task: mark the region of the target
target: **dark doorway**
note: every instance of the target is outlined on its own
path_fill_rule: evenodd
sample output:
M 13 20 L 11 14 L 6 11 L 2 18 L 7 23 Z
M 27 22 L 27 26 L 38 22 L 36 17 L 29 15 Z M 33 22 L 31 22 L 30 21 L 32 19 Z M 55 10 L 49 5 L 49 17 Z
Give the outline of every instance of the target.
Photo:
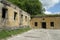
M 46 28 L 46 22 L 42 22 L 42 28 Z

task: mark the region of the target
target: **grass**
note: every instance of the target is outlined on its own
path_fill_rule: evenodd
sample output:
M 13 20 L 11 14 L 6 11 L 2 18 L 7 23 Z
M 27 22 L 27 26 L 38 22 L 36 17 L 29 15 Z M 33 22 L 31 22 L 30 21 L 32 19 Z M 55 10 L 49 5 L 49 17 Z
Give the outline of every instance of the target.
M 13 30 L 7 31 L 9 30 L 4 30 L 0 31 L 0 39 L 3 39 L 11 36 L 14 35 L 20 34 L 29 30 L 31 29 L 29 28 L 20 28 L 22 29 Z

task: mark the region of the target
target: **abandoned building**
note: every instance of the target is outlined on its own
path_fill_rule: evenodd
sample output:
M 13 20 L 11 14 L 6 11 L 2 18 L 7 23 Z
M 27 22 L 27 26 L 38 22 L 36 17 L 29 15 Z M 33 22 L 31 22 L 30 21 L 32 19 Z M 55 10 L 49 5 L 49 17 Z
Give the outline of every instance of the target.
M 14 5 L 13 4 L 6 1 L 2 1 L 4 0 L 0 1 L 0 28 L 11 29 L 16 29 L 22 26 L 29 26 L 30 24 L 30 15 L 26 12 L 25 12 L 18 7 Z
M 32 18 L 29 16 L 31 15 L 21 9 L 15 5 L 13 5 L 13 4 L 6 1 L 0 1 L 0 29 L 4 29 L 2 28 L 7 29 L 17 29 L 23 27 L 28 27 L 28 26 L 32 28 L 37 28 L 41 29 L 39 28 L 52 29 L 60 29 L 60 15 L 51 15 L 37 16 L 33 16 Z
M 30 24 L 32 25 L 29 25 L 33 28 L 38 28 L 51 29 L 60 29 L 60 15 L 47 15 L 45 16 L 36 16 L 32 17 Z

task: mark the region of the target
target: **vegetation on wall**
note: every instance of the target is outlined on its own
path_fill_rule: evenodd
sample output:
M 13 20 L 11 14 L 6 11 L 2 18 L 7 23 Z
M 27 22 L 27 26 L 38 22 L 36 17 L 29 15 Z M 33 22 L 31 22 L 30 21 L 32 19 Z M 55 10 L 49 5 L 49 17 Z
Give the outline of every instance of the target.
M 10 2 L 16 5 L 23 10 L 27 12 L 32 15 L 43 14 L 44 9 L 45 10 L 42 6 L 42 3 L 38 0 L 7 0 Z

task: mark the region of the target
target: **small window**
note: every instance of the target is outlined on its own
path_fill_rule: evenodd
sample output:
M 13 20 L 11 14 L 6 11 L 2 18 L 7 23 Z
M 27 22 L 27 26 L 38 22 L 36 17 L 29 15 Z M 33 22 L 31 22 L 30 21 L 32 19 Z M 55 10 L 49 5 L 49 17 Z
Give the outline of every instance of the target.
M 23 15 L 21 15 L 21 21 L 23 21 Z
M 7 9 L 6 8 L 2 8 L 2 18 L 6 19 L 4 18 L 6 18 Z
M 23 18 L 23 15 L 21 15 L 21 18 Z
M 35 22 L 35 26 L 38 26 L 38 24 L 39 23 Z
M 51 27 L 54 27 L 54 22 L 52 22 L 50 23 Z
M 25 21 L 27 21 L 27 16 L 25 16 Z
M 17 13 L 18 12 L 14 12 L 14 21 L 16 19 Z
M 45 18 L 42 19 L 45 20 Z

